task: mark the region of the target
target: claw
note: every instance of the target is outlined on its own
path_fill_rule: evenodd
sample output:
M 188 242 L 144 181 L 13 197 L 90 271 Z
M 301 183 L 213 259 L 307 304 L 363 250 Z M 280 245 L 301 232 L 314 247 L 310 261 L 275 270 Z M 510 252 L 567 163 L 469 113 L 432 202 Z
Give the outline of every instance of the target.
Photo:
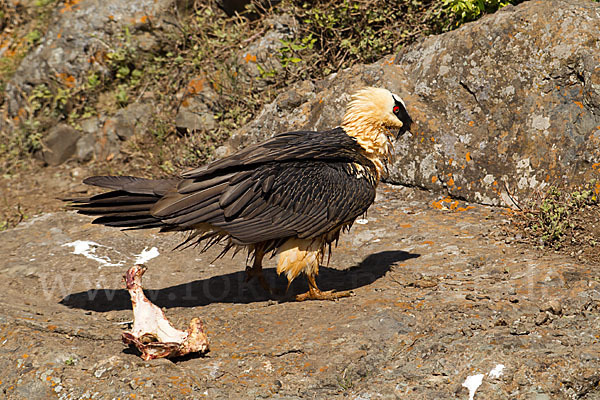
M 353 296 L 353 292 L 349 291 L 337 292 L 333 290 L 325 291 L 321 291 L 318 287 L 316 283 L 316 276 L 313 274 L 307 275 L 307 279 L 309 287 L 309 290 L 305 293 L 296 296 L 296 301 L 315 300 L 337 300 L 341 298 Z
M 305 293 L 296 296 L 296 301 L 317 300 L 330 300 L 334 301 L 345 297 L 349 297 L 353 295 L 353 292 L 348 291 L 342 292 L 337 292 L 333 290 L 325 291 L 321 291 L 318 289 L 311 289 Z

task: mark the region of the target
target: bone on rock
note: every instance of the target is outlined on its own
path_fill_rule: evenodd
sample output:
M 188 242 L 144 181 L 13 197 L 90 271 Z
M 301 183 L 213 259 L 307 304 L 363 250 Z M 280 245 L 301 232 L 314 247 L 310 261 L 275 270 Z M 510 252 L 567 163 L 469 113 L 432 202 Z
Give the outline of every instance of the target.
M 134 265 L 124 274 L 124 279 L 131 298 L 134 316 L 132 331 L 123 333 L 122 338 L 124 343 L 135 347 L 142 353 L 141 358 L 148 360 L 158 358 L 166 358 L 178 357 L 193 353 L 205 353 L 209 351 L 209 343 L 207 335 L 203 332 L 203 325 L 199 318 L 193 318 L 185 332 L 174 328 L 160 308 L 147 299 L 143 292 L 142 282 L 142 276 L 147 269 L 144 265 Z

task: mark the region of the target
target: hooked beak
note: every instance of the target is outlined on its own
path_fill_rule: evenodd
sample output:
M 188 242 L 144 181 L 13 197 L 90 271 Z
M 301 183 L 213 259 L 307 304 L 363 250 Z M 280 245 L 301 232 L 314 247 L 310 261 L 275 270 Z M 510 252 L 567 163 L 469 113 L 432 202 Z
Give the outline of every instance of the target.
M 396 139 L 399 139 L 404 133 L 408 132 L 414 123 L 412 119 L 407 115 L 405 119 L 402 121 L 403 125 L 399 130 L 396 136 Z

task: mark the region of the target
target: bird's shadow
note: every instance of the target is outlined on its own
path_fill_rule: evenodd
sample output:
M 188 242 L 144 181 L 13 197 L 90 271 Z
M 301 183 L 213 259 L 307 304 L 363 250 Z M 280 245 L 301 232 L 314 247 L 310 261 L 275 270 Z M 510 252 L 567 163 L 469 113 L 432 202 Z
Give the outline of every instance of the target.
M 194 307 L 207 305 L 213 303 L 247 303 L 265 301 L 273 298 L 261 288 L 258 282 L 252 281 L 245 283 L 246 275 L 244 270 L 237 272 L 194 281 L 157 290 L 144 290 L 145 294 L 153 303 L 162 308 L 185 307 Z M 384 251 L 367 256 L 360 264 L 344 270 L 339 270 L 324 266 L 320 267 L 317 282 L 321 290 L 349 291 L 372 283 L 386 274 L 395 263 L 418 257 L 420 255 L 401 251 Z M 131 299 L 126 289 L 104 289 L 91 289 L 87 291 L 69 294 L 61 300 L 60 304 L 73 308 L 102 312 L 131 309 Z M 271 286 L 284 291 L 287 284 L 285 277 L 277 275 L 274 267 L 263 270 L 265 277 Z M 299 277 L 292 284 L 287 293 L 289 299 L 291 294 L 302 293 L 308 290 L 306 280 Z

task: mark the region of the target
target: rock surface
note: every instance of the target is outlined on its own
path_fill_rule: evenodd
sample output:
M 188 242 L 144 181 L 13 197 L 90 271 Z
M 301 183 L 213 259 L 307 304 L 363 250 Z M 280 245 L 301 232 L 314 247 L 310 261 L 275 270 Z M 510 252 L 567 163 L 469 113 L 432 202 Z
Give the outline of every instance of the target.
M 600 322 L 600 268 L 596 265 L 583 265 L 560 255 L 543 255 L 519 245 L 517 239 L 498 236 L 496 232 L 503 223 L 504 210 L 428 197 L 417 189 L 382 186 L 366 219 L 358 221 L 349 234 L 343 236 L 328 265 L 320 267 L 319 282 L 321 289 L 354 290 L 355 296 L 335 302 L 276 302 L 267 298 L 256 282 L 244 283 L 244 255 L 213 261 L 220 248 L 201 254 L 195 249 L 171 251 L 183 236 L 146 231 L 121 231 L 91 224 L 89 218 L 63 212 L 42 215 L 0 234 L 0 306 L 3 311 L 0 321 L 0 391 L 6 399 L 62 397 L 67 398 L 170 398 L 253 399 L 267 396 L 278 399 L 335 398 L 372 399 L 468 399 L 468 390 L 462 385 L 470 376 L 483 375 L 475 399 L 599 399 L 600 368 L 598 329 Z M 167 312 L 175 327 L 183 328 L 192 317 L 201 317 L 212 345 L 207 357 L 183 359 L 174 363 L 165 360 L 143 361 L 119 340 L 132 318 L 131 303 L 121 276 L 143 254 L 157 255 L 157 257 L 143 261 L 149 268 L 145 276 L 146 296 Z M 287 281 L 276 277 L 272 260 L 266 267 L 266 278 L 283 290 Z M 293 294 L 307 290 L 302 278 L 289 289 Z
M 87 84 L 90 71 L 105 75 L 109 73 L 105 54 L 125 46 L 142 51 L 156 51 L 157 42 L 156 37 L 175 28 L 171 20 L 174 14 L 187 12 L 192 1 L 156 0 L 111 1 L 89 0 L 65 1 L 62 6 L 58 6 L 39 45 L 24 58 L 6 87 L 3 94 L 7 108 L 7 118 L 0 120 L 0 129 L 11 130 L 26 117 L 31 108 L 29 97 L 33 89 L 41 85 L 77 90 Z M 147 122 L 151 112 L 150 105 L 138 101 L 110 116 L 101 113 L 88 121 L 87 128 L 96 127 L 91 131 L 82 126 L 83 135 L 76 146 L 75 157 L 81 161 L 88 161 L 94 157 L 103 158 L 112 157 L 119 152 L 120 143 L 128 138 L 143 125 L 140 121 Z
M 507 7 L 497 13 L 443 35 L 429 37 L 413 46 L 402 49 L 398 55 L 368 66 L 357 66 L 317 83 L 302 83 L 290 89 L 262 111 L 258 118 L 233 136 L 233 148 L 291 129 L 326 129 L 339 124 L 350 92 L 363 85 L 384 86 L 404 97 L 417 126 L 397 143 L 397 160 L 391 169 L 390 182 L 416 186 L 447 193 L 453 196 L 483 203 L 513 205 L 529 198 L 532 193 L 551 184 L 574 183 L 600 176 L 600 35 L 600 4 L 583 0 L 528 1 L 516 7 Z M 289 98 L 300 98 L 297 103 Z
M 7 84 L 5 96 L 8 104 L 9 116 L 18 115 L 18 110 L 24 106 L 27 95 L 35 85 L 51 79 L 68 82 L 72 85 L 82 85 L 91 67 L 102 68 L 102 55 L 110 44 L 115 44 L 116 38 L 127 25 L 134 33 L 149 28 L 152 21 L 154 28 L 159 20 L 154 20 L 155 16 L 165 14 L 167 10 L 173 6 L 173 0 L 135 0 L 124 2 L 95 0 L 66 1 L 64 6 L 57 9 L 47 32 L 39 44 L 21 63 L 12 80 Z M 182 6 L 187 2 L 180 2 Z M 135 34 L 132 40 L 136 40 Z
M 213 110 L 218 99 L 218 95 L 212 87 L 210 83 L 205 76 L 201 75 L 191 79 L 184 90 L 180 93 L 181 101 L 175 120 L 175 125 L 178 131 L 184 134 L 192 134 L 198 132 L 209 132 L 216 128 L 215 116 Z
M 236 61 L 236 65 L 238 65 L 240 80 L 248 85 L 256 85 L 259 87 L 265 87 L 268 80 L 272 80 L 279 73 L 284 69 L 281 58 L 282 55 L 280 51 L 285 45 L 286 41 L 293 41 L 297 31 L 297 21 L 292 17 L 288 15 L 282 15 L 264 22 L 269 28 L 266 33 L 253 41 L 243 48 Z
M 35 155 L 46 163 L 46 164 L 55 166 L 63 163 L 77 152 L 78 148 L 77 144 L 81 137 L 81 133 L 70 126 L 65 124 L 59 124 L 50 130 L 43 142 L 43 149 Z

